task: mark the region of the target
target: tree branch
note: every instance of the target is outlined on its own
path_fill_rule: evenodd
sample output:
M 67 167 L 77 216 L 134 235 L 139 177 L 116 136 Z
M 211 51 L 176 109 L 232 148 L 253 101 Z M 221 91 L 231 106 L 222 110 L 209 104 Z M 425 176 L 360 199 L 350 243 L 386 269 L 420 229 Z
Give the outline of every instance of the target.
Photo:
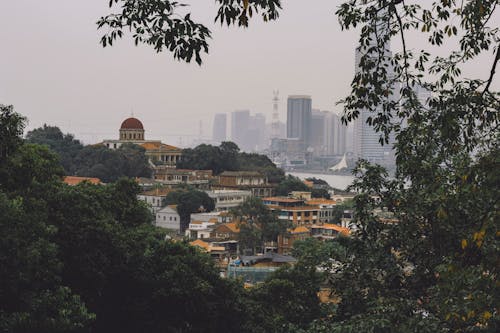
M 482 94 L 486 93 L 489 89 L 490 86 L 492 82 L 496 71 L 496 67 L 498 62 L 500 58 L 500 42 L 498 46 L 497 45 L 497 50 L 495 58 L 491 69 L 489 78 L 488 79 L 484 90 Z

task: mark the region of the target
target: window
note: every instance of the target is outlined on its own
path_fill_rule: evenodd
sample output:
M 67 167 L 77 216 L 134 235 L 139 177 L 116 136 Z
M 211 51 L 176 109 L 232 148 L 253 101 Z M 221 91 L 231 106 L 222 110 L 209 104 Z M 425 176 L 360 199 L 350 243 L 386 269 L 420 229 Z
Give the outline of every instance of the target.
M 166 217 L 164 215 L 163 218 L 164 222 L 166 219 Z
M 283 243 L 286 245 L 288 245 L 288 238 L 284 237 L 283 239 Z
M 169 220 L 172 221 L 172 217 L 170 215 Z

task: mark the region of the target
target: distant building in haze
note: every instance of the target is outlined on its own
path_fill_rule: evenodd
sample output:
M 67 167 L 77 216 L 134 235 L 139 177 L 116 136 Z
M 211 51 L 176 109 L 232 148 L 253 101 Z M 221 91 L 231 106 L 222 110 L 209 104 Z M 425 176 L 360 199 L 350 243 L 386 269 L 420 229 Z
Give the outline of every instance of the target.
M 266 148 L 267 144 L 266 138 L 268 137 L 266 123 L 266 119 L 264 114 L 260 113 L 254 115 L 250 115 L 250 110 L 232 111 L 231 120 L 231 133 L 232 141 L 236 143 L 242 151 L 258 151 Z
M 310 131 L 311 127 L 312 105 L 312 100 L 310 96 L 302 95 L 292 95 L 288 97 L 287 104 L 287 138 L 300 140 L 306 149 L 309 147 L 311 135 Z
M 346 153 L 346 137 L 347 125 L 342 124 L 341 119 L 337 114 L 331 112 L 327 112 L 325 118 L 324 125 L 325 151 L 326 149 L 325 155 L 341 155 Z
M 231 113 L 231 135 L 232 141 L 236 143 L 240 148 L 242 150 L 247 150 L 248 146 L 247 145 L 248 135 L 247 131 L 250 119 L 250 110 L 239 110 Z
M 376 111 L 370 111 L 366 109 L 360 109 L 358 117 L 354 120 L 353 133 L 354 138 L 353 143 L 353 152 L 355 157 L 364 159 L 374 163 L 376 163 L 387 166 L 391 166 L 395 164 L 395 157 L 393 149 L 394 141 L 394 137 L 392 134 L 389 139 L 389 143 L 382 145 L 379 140 L 382 134 L 375 131 L 374 127 L 367 123 L 368 118 L 373 117 L 379 112 L 382 112 L 382 105 L 379 104 Z M 355 54 L 355 71 L 357 74 L 361 70 L 360 65 L 361 58 L 363 57 L 365 50 L 364 48 L 358 47 Z M 392 52 L 390 51 L 389 44 L 387 43 L 384 56 L 388 59 L 392 58 Z M 397 98 L 398 87 L 394 86 L 392 89 L 392 93 L 389 98 L 393 100 Z M 389 78 L 393 76 L 392 69 L 389 65 L 387 68 Z
M 219 143 L 227 140 L 227 115 L 224 113 L 220 113 L 215 115 L 213 125 L 213 132 L 212 139 L 217 143 Z
M 326 128 L 325 123 L 328 112 L 315 109 L 313 109 L 311 114 L 310 137 L 310 146 L 313 150 L 313 156 L 324 156 L 326 153 L 325 136 L 325 132 Z

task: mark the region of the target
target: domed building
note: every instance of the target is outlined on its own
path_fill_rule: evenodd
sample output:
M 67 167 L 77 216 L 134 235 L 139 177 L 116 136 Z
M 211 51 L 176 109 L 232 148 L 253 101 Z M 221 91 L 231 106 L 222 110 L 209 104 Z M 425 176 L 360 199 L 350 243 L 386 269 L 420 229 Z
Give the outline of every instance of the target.
M 158 140 L 145 140 L 145 130 L 142 122 L 138 119 L 133 117 L 129 117 L 122 122 L 119 131 L 119 140 L 104 140 L 101 144 L 110 149 L 118 149 L 121 145 L 129 143 L 140 145 L 146 150 L 146 155 L 153 164 L 157 165 L 161 165 L 174 168 L 181 157 L 182 149 L 171 145 L 165 144 Z
M 122 123 L 120 128 L 119 133 L 120 140 L 144 140 L 144 128 L 142 122 L 136 118 L 132 117 L 125 119 Z

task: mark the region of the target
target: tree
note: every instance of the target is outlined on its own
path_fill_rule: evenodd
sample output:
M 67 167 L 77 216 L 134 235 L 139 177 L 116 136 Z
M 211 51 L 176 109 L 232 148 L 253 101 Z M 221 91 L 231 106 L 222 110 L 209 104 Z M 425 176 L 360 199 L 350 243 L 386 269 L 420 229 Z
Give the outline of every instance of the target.
M 145 149 L 136 145 L 130 144 L 127 144 L 114 151 L 103 146 L 85 146 L 75 157 L 73 161 L 73 165 L 74 174 L 78 176 L 93 177 L 99 178 L 104 182 L 112 182 L 117 180 L 122 177 L 147 177 L 151 176 L 151 170 L 145 153 Z
M 311 191 L 311 197 L 314 198 L 318 198 L 331 199 L 330 193 L 325 189 L 324 188 L 316 189 L 313 188 Z
M 208 193 L 191 188 L 171 192 L 167 195 L 166 202 L 170 205 L 177 205 L 177 211 L 180 217 L 181 232 L 187 229 L 190 222 L 190 216 L 192 213 L 196 213 L 204 211 L 209 212 L 215 208 L 215 203 L 213 199 L 209 197 Z
M 162 0 L 152 0 L 145 2 L 141 0 L 112 0 L 108 2 L 110 8 L 121 5 L 121 12 L 110 14 L 99 19 L 97 23 L 98 28 L 107 28 L 107 32 L 101 38 L 102 47 L 110 46 L 118 39 L 124 35 L 124 31 L 128 30 L 133 33 L 132 37 L 136 45 L 140 43 L 152 46 L 157 53 L 166 50 L 172 52 L 175 59 L 190 62 L 193 56 L 198 64 L 202 63 L 201 56 L 202 52 L 208 53 L 208 46 L 207 39 L 211 38 L 211 31 L 202 24 L 194 22 L 189 14 L 182 16 L 178 14 L 178 10 L 187 5 L 178 1 Z M 237 24 L 246 27 L 253 14 L 261 14 L 263 21 L 275 20 L 278 16 L 278 11 L 281 7 L 281 0 L 215 0 L 220 5 L 216 18 L 221 24 Z
M 361 161 L 354 171 L 358 178 L 351 187 L 359 193 L 354 201 L 355 219 L 358 229 L 347 248 L 349 255 L 342 264 L 332 267 L 330 279 L 333 290 L 341 300 L 332 321 L 318 321 L 309 328 L 313 332 L 340 332 L 348 330 L 360 332 L 384 331 L 389 332 L 464 332 L 468 331 L 493 332 L 498 330 L 498 286 L 494 282 L 498 277 L 498 265 L 491 261 L 491 257 L 498 257 L 499 243 L 497 227 L 499 189 L 494 184 L 498 179 L 499 155 L 498 149 L 499 93 L 490 91 L 500 54 L 498 28 L 490 26 L 489 22 L 497 5 L 497 1 L 435 1 L 430 8 L 416 2 L 380 1 L 352 1 L 344 3 L 337 12 L 343 28 L 361 26 L 360 44 L 362 52 L 359 71 L 352 82 L 352 94 L 345 99 L 346 120 L 355 119 L 363 108 L 373 114 L 368 120 L 381 135 L 380 143 L 387 143 L 390 135 L 396 135 L 397 168 L 394 178 L 390 178 L 384 168 Z M 427 35 L 431 44 L 442 46 L 448 37 L 459 38 L 458 49 L 445 56 L 432 56 L 426 51 L 413 53 L 406 37 L 407 33 L 417 28 Z M 492 48 L 494 53 L 490 74 L 487 79 L 469 79 L 462 76 L 460 66 Z M 384 46 L 393 36 L 401 39 L 403 51 L 391 57 Z M 419 101 L 415 93 L 416 87 L 424 87 L 433 94 L 428 101 Z M 399 222 L 387 225 L 377 214 L 377 210 L 391 214 Z M 399 100 L 392 95 L 396 84 L 401 84 Z
M 292 267 L 281 268 L 275 272 L 263 283 L 252 288 L 249 292 L 246 300 L 248 309 L 249 319 L 242 328 L 247 332 L 296 332 L 308 327 L 311 322 L 316 319 L 322 318 L 325 312 L 320 303 L 318 293 L 320 289 L 321 275 L 317 273 L 315 267 L 308 267 L 304 266 L 299 263 Z
M 240 249 L 252 249 L 255 253 L 257 246 L 264 250 L 264 242 L 269 241 L 276 241 L 279 234 L 283 234 L 287 229 L 290 226 L 288 221 L 278 219 L 277 214 L 264 205 L 261 199 L 256 197 L 248 197 L 243 203 L 231 210 L 231 213 L 236 220 L 240 222 Z
M 286 178 L 281 181 L 278 185 L 276 189 L 276 194 L 282 196 L 287 196 L 293 191 L 308 191 L 308 193 L 311 189 L 301 180 L 297 177 L 291 175 L 287 175 Z
M 25 126 L 25 118 L 18 114 L 14 112 L 12 106 L 5 106 L 0 103 L 0 139 L 1 137 L 0 146 L 0 165 L 7 159 L 9 155 L 17 149 L 22 143 L 21 137 Z
M 43 127 L 35 129 L 27 133 L 26 140 L 31 143 L 35 143 L 41 145 L 46 145 L 53 151 L 59 155 L 60 161 L 64 169 L 66 174 L 72 174 L 76 166 L 74 164 L 74 159 L 83 147 L 82 143 L 78 140 L 76 140 L 72 134 L 63 134 L 61 130 L 57 127 L 44 124 Z

